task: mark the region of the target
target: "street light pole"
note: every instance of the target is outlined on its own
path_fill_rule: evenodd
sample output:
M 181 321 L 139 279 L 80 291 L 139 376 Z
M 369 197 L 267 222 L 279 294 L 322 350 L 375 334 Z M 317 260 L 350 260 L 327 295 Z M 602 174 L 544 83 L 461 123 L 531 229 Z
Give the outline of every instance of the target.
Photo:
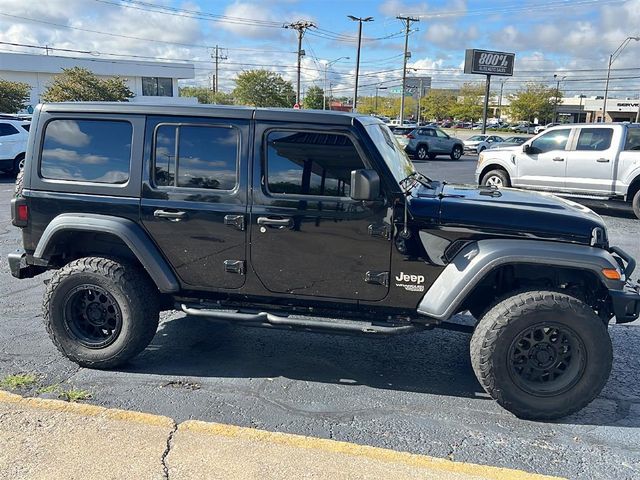
M 505 79 L 501 81 L 500 93 L 498 109 L 499 113 L 499 119 L 501 122 L 502 118 L 502 105 L 503 93 L 504 85 L 508 80 L 509 79 Z
M 354 113 L 357 109 L 358 82 L 359 73 L 360 53 L 361 48 L 362 26 L 362 22 L 369 22 L 374 20 L 373 17 L 368 17 L 364 18 L 347 15 L 351 20 L 359 22 L 358 36 L 357 53 L 356 61 L 355 84 L 354 96 L 352 110 Z
M 404 121 L 405 90 L 406 86 L 406 79 L 407 61 L 410 56 L 410 52 L 408 52 L 408 39 L 410 31 L 410 26 L 411 22 L 417 22 L 420 20 L 417 18 L 398 16 L 396 18 L 405 22 L 405 43 L 404 48 L 403 67 L 402 88 L 401 95 L 400 118 L 400 126 L 402 126 Z
M 378 91 L 381 90 L 385 90 L 389 87 L 384 87 L 376 86 L 375 89 L 375 103 L 374 110 L 377 115 L 378 112 Z
M 327 89 L 327 71 L 329 67 L 337 62 L 342 59 L 348 59 L 351 57 L 345 56 L 336 59 L 332 61 L 325 63 L 324 76 L 323 100 L 323 110 L 326 110 L 326 101 L 327 93 L 326 95 Z
M 564 80 L 567 76 L 564 76 L 558 79 L 558 75 L 554 73 L 554 79 L 557 79 L 557 83 L 554 108 L 554 113 L 552 121 L 553 123 L 557 123 L 557 109 L 559 101 L 559 88 L 560 82 Z
M 636 41 L 640 41 L 640 36 L 628 36 L 620 45 L 609 57 L 607 73 L 604 98 L 603 105 L 603 110 L 602 121 L 604 124 L 606 117 L 606 110 L 608 97 L 608 93 L 610 77 L 610 73 L 612 64 L 618 57 L 624 49 L 632 40 Z

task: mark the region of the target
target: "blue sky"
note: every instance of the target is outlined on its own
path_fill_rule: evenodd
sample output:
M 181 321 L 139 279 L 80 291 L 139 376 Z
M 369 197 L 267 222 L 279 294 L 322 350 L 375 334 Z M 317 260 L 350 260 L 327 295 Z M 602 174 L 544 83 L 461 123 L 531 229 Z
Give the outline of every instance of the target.
M 486 48 L 516 53 L 516 74 L 504 84 L 506 92 L 515 91 L 531 80 L 552 83 L 554 72 L 566 77 L 563 87 L 568 94 L 598 95 L 603 86 L 608 56 L 628 35 L 640 35 L 640 0 L 544 0 L 440 1 L 366 0 L 338 1 L 264 0 L 260 1 L 196 0 L 49 0 L 45 2 L 18 0 L 0 0 L 0 41 L 65 49 L 98 52 L 129 59 L 142 57 L 182 59 L 196 63 L 196 77 L 190 84 L 209 85 L 212 72 L 211 48 L 217 44 L 226 58 L 220 62 L 220 87 L 231 91 L 236 73 L 251 68 L 268 68 L 294 81 L 297 43 L 294 31 L 282 28 L 284 24 L 300 20 L 310 20 L 317 26 L 308 30 L 304 40 L 303 88 L 313 85 L 324 86 L 325 62 L 348 56 L 327 69 L 328 82 L 334 92 L 348 94 L 353 88 L 355 68 L 357 24 L 346 16 L 374 17 L 374 21 L 364 24 L 360 83 L 363 93 L 373 93 L 375 86 L 394 86 L 402 75 L 403 25 L 395 16 L 410 15 L 421 19 L 413 25 L 409 41 L 411 75 L 432 76 L 434 87 L 455 87 L 481 78 L 461 73 L 465 48 Z M 640 42 L 632 42 L 614 64 L 612 91 L 620 96 L 637 96 L 640 88 L 640 59 Z M 34 53 L 43 50 L 3 44 L 0 49 Z M 67 55 L 74 53 L 53 50 L 54 54 Z

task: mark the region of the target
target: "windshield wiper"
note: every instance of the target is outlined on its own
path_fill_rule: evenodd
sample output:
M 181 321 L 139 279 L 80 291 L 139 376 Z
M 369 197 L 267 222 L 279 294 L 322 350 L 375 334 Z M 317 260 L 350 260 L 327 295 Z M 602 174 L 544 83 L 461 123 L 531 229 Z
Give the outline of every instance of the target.
M 419 183 L 424 186 L 428 188 L 432 188 L 431 184 L 432 180 L 418 171 L 414 171 L 408 176 L 399 182 L 400 185 L 403 189 L 406 182 L 407 184 L 411 180 Z M 408 187 L 407 190 L 411 190 L 411 187 Z

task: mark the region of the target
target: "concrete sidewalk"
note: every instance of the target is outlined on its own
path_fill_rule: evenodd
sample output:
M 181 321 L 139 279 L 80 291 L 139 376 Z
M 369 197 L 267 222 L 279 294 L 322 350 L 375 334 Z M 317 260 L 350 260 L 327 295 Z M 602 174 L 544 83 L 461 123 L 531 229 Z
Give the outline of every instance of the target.
M 457 462 L 348 443 L 204 422 L 189 421 L 178 424 L 166 417 L 53 400 L 26 398 L 0 391 L 0 478 L 25 479 L 252 479 L 439 479 L 445 480 L 550 478 L 519 471 Z

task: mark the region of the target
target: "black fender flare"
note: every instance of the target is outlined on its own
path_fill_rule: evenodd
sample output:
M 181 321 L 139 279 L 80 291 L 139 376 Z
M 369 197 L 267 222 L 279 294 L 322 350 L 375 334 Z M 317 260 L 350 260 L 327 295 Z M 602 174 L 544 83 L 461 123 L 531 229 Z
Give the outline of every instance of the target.
M 34 259 L 46 259 L 55 245 L 55 237 L 62 232 L 76 231 L 99 232 L 114 235 L 124 242 L 140 262 L 156 285 L 161 293 L 174 293 L 180 290 L 179 283 L 173 271 L 156 246 L 142 228 L 134 221 L 124 218 L 98 214 L 72 213 L 65 213 L 57 216 L 48 224 L 39 241 L 33 255 Z
M 583 245 L 535 240 L 489 239 L 474 242 L 464 247 L 446 267 L 426 292 L 418 306 L 418 313 L 442 320 L 450 318 L 477 284 L 492 270 L 505 264 L 531 264 L 566 267 L 589 271 L 595 275 L 608 290 L 622 290 L 625 281 L 610 280 L 603 276 L 602 269 L 616 269 L 620 271 L 621 267 L 612 255 L 604 249 Z

